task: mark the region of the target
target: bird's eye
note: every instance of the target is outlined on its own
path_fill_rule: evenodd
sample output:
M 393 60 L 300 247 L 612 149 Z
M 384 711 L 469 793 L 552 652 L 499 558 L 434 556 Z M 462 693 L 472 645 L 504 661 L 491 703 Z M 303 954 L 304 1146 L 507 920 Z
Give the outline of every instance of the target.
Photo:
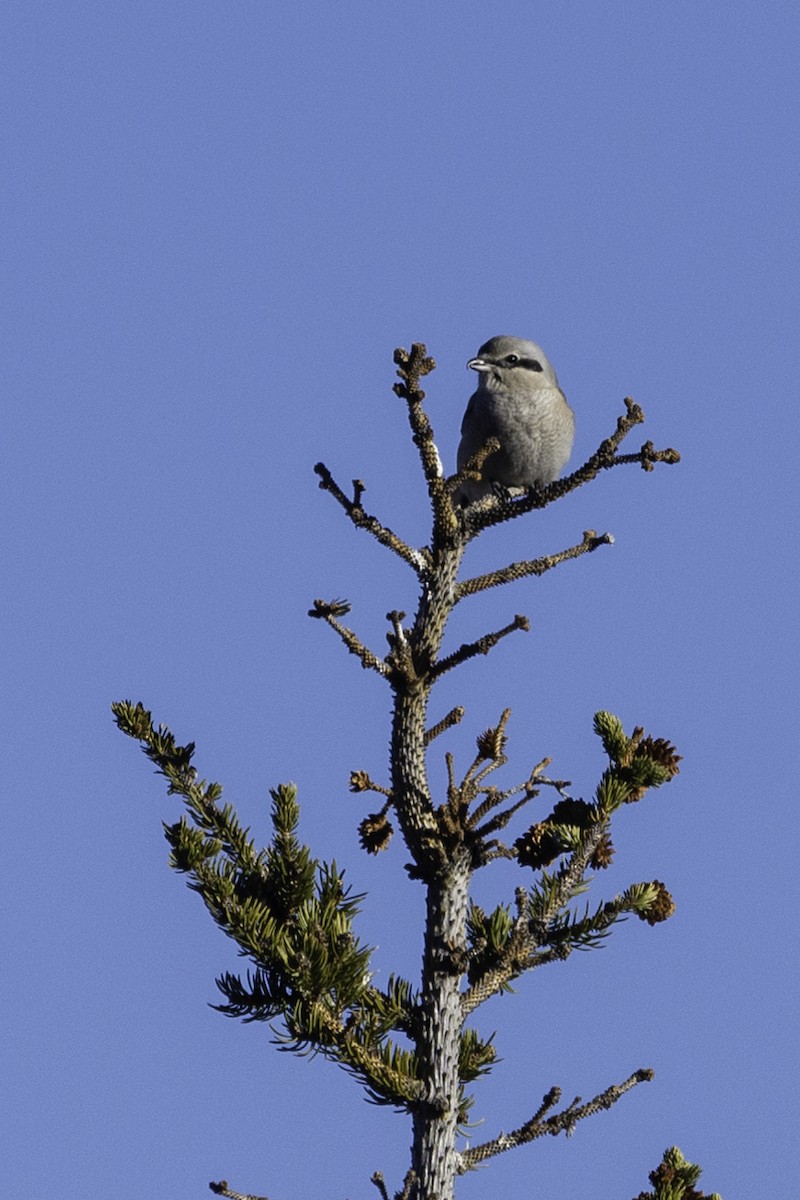
M 505 358 L 505 362 L 509 365 L 514 365 L 519 362 L 519 357 L 515 354 L 508 354 Z

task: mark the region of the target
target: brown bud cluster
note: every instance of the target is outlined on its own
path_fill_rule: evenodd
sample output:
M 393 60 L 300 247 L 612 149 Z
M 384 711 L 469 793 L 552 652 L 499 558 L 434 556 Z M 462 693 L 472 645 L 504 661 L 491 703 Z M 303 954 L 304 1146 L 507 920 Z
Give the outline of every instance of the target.
M 373 814 L 368 814 L 359 825 L 358 829 L 361 846 L 367 853 L 376 854 L 385 849 L 388 845 L 393 834 L 393 827 L 386 815 L 386 810 Z
M 673 744 L 666 739 L 647 736 L 641 740 L 638 749 L 638 753 L 656 762 L 666 770 L 670 779 L 679 773 L 678 763 L 682 760 L 682 756 L 677 753 Z
M 327 601 L 320 599 L 313 600 L 313 607 L 307 614 L 312 617 L 324 619 L 330 617 L 339 618 L 350 612 L 351 607 L 348 601 L 337 599 Z
M 640 918 L 652 926 L 667 920 L 675 911 L 676 907 L 671 895 L 661 881 L 654 880 L 652 885 L 658 889 L 658 895 L 656 899 L 646 912 L 636 913 Z
M 507 738 L 501 726 L 487 728 L 477 739 L 477 749 L 482 759 L 497 761 L 503 757 Z
M 608 834 L 603 834 L 589 859 L 589 865 L 594 869 L 604 869 L 610 866 L 615 852 L 613 844 Z
M 549 865 L 562 853 L 564 848 L 560 838 L 553 831 L 548 822 L 544 821 L 534 825 L 514 843 L 518 861 L 521 866 L 527 866 L 537 869 Z

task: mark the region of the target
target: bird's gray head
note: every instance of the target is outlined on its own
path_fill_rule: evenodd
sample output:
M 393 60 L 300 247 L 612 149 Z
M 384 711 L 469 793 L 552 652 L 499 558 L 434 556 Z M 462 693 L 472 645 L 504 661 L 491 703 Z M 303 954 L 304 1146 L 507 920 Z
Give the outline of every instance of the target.
M 477 356 L 469 361 L 467 366 L 480 373 L 480 387 L 492 390 L 499 388 L 531 388 L 559 386 L 555 372 L 541 348 L 533 341 L 500 334 L 490 339 L 480 347 Z

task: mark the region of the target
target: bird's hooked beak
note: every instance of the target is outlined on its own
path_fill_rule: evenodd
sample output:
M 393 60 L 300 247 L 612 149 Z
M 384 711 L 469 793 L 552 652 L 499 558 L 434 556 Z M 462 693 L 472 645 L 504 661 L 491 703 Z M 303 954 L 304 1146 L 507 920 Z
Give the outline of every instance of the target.
M 476 357 L 468 361 L 467 367 L 478 372 L 489 372 L 494 364 L 480 357 Z

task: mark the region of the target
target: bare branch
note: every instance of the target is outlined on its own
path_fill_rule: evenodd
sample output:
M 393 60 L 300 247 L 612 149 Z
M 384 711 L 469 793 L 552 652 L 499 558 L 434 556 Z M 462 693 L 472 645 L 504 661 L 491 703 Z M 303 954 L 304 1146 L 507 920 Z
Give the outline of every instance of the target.
M 598 534 L 593 530 L 584 531 L 582 542 L 552 555 L 544 556 L 537 559 L 517 562 L 493 572 L 460 582 L 455 589 L 455 603 L 468 595 L 472 595 L 492 587 L 503 585 L 531 575 L 539 576 L 563 562 L 573 559 L 595 550 L 600 546 L 613 544 L 615 538 L 609 533 Z
M 453 540 L 459 534 L 459 522 L 452 495 L 434 439 L 433 431 L 428 417 L 422 406 L 425 394 L 419 385 L 419 380 L 435 368 L 435 361 L 427 355 L 425 344 L 413 343 L 409 352 L 400 347 L 394 351 L 394 359 L 401 382 L 394 385 L 395 393 L 406 400 L 413 441 L 418 450 L 432 505 L 434 518 L 433 545 Z M 430 565 L 429 556 L 425 564 Z
M 486 865 L 491 862 L 501 858 L 512 860 L 517 859 L 517 852 L 512 848 L 507 846 L 498 839 L 492 839 L 484 843 L 480 859 L 480 865 Z
M 386 661 L 394 677 L 401 676 L 409 685 L 417 679 L 417 673 L 408 636 L 402 624 L 406 614 L 401 611 L 393 610 L 386 614 L 386 618 L 392 626 L 393 632 L 386 635 L 391 650 Z
M 481 834 L 486 834 L 504 827 L 511 815 L 526 803 L 537 796 L 540 787 L 547 786 L 554 788 L 563 799 L 570 798 L 564 789 L 569 786 L 569 781 L 552 780 L 540 773 L 553 761 L 548 757 L 542 760 L 533 768 L 529 777 L 523 782 L 503 791 L 492 788 L 480 790 L 486 797 L 470 814 L 469 827 Z M 479 822 L 501 804 L 522 792 L 526 793 L 523 798 L 510 809 L 495 817 L 481 829 L 476 828 Z M 489 770 L 502 763 L 498 762 L 491 764 L 475 777 L 475 782 L 480 783 Z M 497 821 L 502 821 L 502 824 L 493 825 Z
M 655 462 L 662 462 L 671 465 L 680 461 L 680 454 L 673 449 L 655 450 L 651 441 L 646 442 L 638 453 L 618 455 L 616 450 L 629 432 L 644 421 L 643 409 L 630 398 L 625 398 L 626 414 L 618 418 L 616 430 L 581 467 L 569 475 L 546 486 L 530 489 L 525 497 L 504 503 L 481 504 L 470 506 L 465 510 L 465 525 L 470 539 L 484 529 L 544 507 L 595 478 L 602 470 L 638 462 L 646 471 L 652 470 Z
M 397 535 L 373 516 L 365 512 L 361 505 L 361 497 L 366 487 L 361 480 L 353 480 L 354 494 L 353 500 L 349 499 L 334 480 L 324 463 L 315 464 L 314 471 L 320 478 L 320 488 L 331 493 L 357 528 L 365 529 L 381 544 L 389 548 L 413 568 L 417 576 L 422 575 L 428 565 L 428 550 L 419 551 L 409 546 Z
M 516 812 L 536 796 L 535 791 L 528 791 L 523 797 L 508 808 L 496 814 L 483 825 L 474 830 L 475 836 L 482 839 L 505 828 L 508 823 Z
M 371 1177 L 371 1181 L 377 1188 L 383 1200 L 389 1200 L 389 1196 L 382 1172 L 376 1171 Z
M 467 461 L 463 467 L 455 474 L 447 479 L 448 489 L 454 494 L 461 484 L 472 481 L 479 481 L 484 463 L 489 456 L 499 450 L 502 445 L 497 437 L 490 437 Z
M 362 770 L 364 769 L 350 772 L 349 787 L 350 792 L 359 793 L 369 791 L 381 794 L 391 799 L 391 790 L 373 781 L 366 770 Z
M 639 1083 L 652 1080 L 653 1072 L 649 1069 L 639 1069 L 621 1083 L 612 1085 L 587 1103 L 581 1106 L 579 1097 L 561 1112 L 548 1117 L 544 1115 L 558 1102 L 561 1094 L 559 1088 L 554 1088 L 544 1097 L 542 1105 L 530 1120 L 509 1134 L 501 1134 L 491 1141 L 461 1153 L 458 1169 L 459 1174 L 464 1174 L 485 1160 L 549 1134 L 555 1136 L 563 1132 L 570 1136 L 579 1121 L 598 1112 L 609 1109 L 627 1092 Z
M 417 1174 L 413 1169 L 408 1171 L 404 1179 L 402 1191 L 396 1193 L 395 1200 L 411 1200 L 416 1182 L 417 1182 Z
M 209 1188 L 213 1193 L 227 1198 L 227 1200 L 268 1200 L 267 1197 L 256 1196 L 252 1194 L 243 1194 L 229 1188 L 227 1181 L 223 1180 L 218 1182 L 209 1182 Z
M 440 456 L 434 442 L 432 427 L 421 405 L 426 393 L 419 387 L 420 379 L 434 370 L 436 366 L 435 360 L 427 355 L 426 345 L 413 342 L 410 351 L 400 348 L 395 349 L 393 357 L 401 382 L 395 384 L 393 389 L 396 394 L 407 401 L 414 443 L 418 448 L 425 476 L 428 481 L 441 479 L 443 474 Z
M 393 1200 L 411 1200 L 413 1189 L 417 1179 L 416 1173 L 411 1169 L 405 1177 L 402 1190 L 396 1193 Z M 389 1200 L 389 1195 L 382 1172 L 376 1171 L 371 1178 L 371 1182 L 377 1187 L 383 1200 Z
M 372 669 L 384 677 L 389 677 L 390 670 L 387 664 L 366 647 L 351 630 L 341 624 L 338 618 L 342 611 L 342 603 L 337 601 L 329 602 L 317 599 L 313 602 L 314 606 L 309 612 L 309 616 L 325 620 L 338 634 L 350 652 L 357 656 L 365 669 Z M 348 611 L 348 605 L 343 610 Z
M 460 723 L 466 710 L 461 706 L 456 706 L 447 713 L 445 717 L 435 725 L 426 731 L 425 736 L 425 744 L 427 745 L 442 733 L 448 729 Z
M 474 642 L 463 644 L 457 651 L 438 662 L 431 670 L 430 677 L 432 682 L 458 665 L 480 654 L 486 655 L 502 638 L 517 630 L 530 631 L 530 620 L 523 615 L 517 615 L 510 624 L 495 632 L 486 635 Z

